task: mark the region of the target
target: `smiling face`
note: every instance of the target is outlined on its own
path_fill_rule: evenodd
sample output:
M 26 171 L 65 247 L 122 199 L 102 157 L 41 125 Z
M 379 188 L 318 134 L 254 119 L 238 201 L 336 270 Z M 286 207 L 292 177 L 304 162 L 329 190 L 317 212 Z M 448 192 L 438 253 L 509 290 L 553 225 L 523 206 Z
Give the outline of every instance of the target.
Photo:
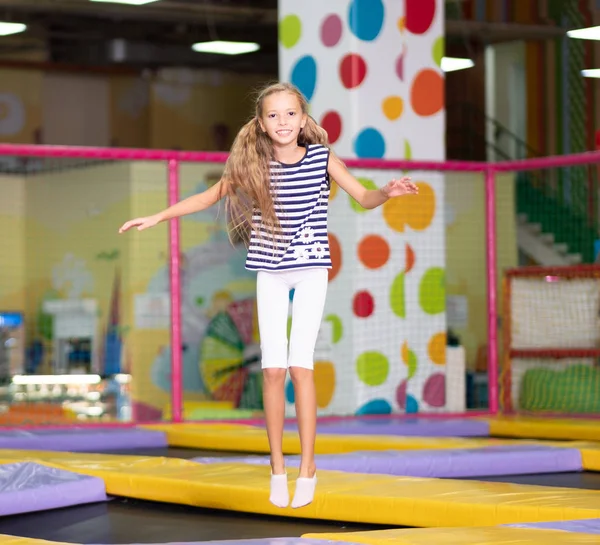
M 303 113 L 300 102 L 294 94 L 289 92 L 278 92 L 267 96 L 263 101 L 262 106 L 262 111 L 259 120 L 261 127 L 268 135 L 276 146 L 282 147 L 293 144 L 296 144 L 300 130 L 306 125 L 307 115 Z

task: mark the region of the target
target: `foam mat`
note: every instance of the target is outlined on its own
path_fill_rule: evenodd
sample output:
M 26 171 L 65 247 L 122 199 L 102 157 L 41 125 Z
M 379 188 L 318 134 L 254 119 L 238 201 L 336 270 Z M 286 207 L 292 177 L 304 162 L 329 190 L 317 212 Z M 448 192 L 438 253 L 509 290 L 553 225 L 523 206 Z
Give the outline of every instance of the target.
M 362 532 L 316 534 L 307 534 L 301 537 L 319 539 L 325 543 L 329 541 L 349 541 L 366 545 L 518 545 L 582 545 L 593 544 L 598 545 L 598 535 L 571 533 L 558 531 L 494 527 L 479 527 L 477 528 L 447 528 L 425 529 L 389 530 Z
M 600 419 L 566 419 L 500 416 L 489 419 L 490 429 L 490 435 L 498 437 L 506 437 L 539 439 L 600 441 Z
M 334 471 L 321 471 L 315 501 L 309 506 L 299 509 L 278 509 L 269 502 L 269 467 L 244 464 L 200 464 L 186 460 L 155 457 L 120 456 L 68 453 L 17 451 L 0 451 L 0 463 L 31 461 L 102 478 L 109 494 L 148 500 L 176 503 L 208 508 L 293 517 L 418 527 L 446 527 L 509 524 L 600 518 L 600 491 L 520 485 L 504 483 L 434 479 L 346 473 Z M 294 480 L 290 479 L 290 493 L 294 493 Z
M 167 544 L 144 544 L 147 545 L 324 545 L 328 542 L 318 539 L 314 539 L 298 537 L 284 537 L 280 538 L 275 538 L 228 540 L 221 540 L 198 542 L 173 543 Z M 64 543 L 36 539 L 16 537 L 4 535 L 0 535 L 0 545 L 73 545 Z M 360 545 L 360 544 L 343 541 L 336 541 L 336 545 Z
M 170 446 L 220 451 L 269 453 L 269 446 L 265 430 L 254 426 L 239 424 L 210 424 L 160 424 L 147 426 L 148 428 L 165 432 Z M 474 448 L 493 445 L 523 443 L 518 441 L 487 438 L 480 439 L 470 438 L 454 438 L 408 437 L 377 435 L 341 435 L 318 433 L 315 448 L 317 454 L 336 454 L 364 450 L 398 450 Z M 285 431 L 283 445 L 284 454 L 299 454 L 301 449 L 297 432 Z

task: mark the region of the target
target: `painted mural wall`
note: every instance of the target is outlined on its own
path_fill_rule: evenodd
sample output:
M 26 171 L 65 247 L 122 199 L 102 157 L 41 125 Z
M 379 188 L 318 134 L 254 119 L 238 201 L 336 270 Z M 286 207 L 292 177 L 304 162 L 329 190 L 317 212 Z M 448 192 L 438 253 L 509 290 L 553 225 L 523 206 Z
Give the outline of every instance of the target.
M 339 261 L 331 275 L 325 321 L 335 333 L 324 364 L 335 370 L 336 387 L 330 405 L 321 407 L 322 413 L 359 413 L 436 410 L 444 407 L 446 322 L 445 303 L 444 179 L 439 173 L 409 173 L 420 186 L 420 195 L 390 202 L 381 209 L 366 212 L 339 190 L 331 201 L 330 224 L 332 248 Z M 294 82 L 310 101 L 311 114 L 328 132 L 334 151 L 344 158 L 407 159 L 445 159 L 444 77 L 439 65 L 444 52 L 443 3 L 439 0 L 402 1 L 358 0 L 330 2 L 279 0 L 280 79 Z M 403 173 L 355 170 L 355 175 L 369 188 L 379 187 Z M 289 411 L 294 396 L 288 395 Z

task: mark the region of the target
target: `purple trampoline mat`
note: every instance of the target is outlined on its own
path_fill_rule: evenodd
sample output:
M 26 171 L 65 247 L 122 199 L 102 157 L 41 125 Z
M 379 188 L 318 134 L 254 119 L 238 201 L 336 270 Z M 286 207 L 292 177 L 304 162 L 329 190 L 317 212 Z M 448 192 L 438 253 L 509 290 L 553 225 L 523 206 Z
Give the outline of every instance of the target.
M 78 474 L 63 470 L 29 462 L 0 465 L 0 516 L 46 510 L 104 501 L 108 500 L 103 479 Z
M 563 521 L 523 524 L 504 525 L 510 527 L 517 528 L 538 529 L 557 530 L 576 533 L 591 534 L 596 534 L 600 535 L 600 519 L 589 519 L 585 520 L 579 520 Z
M 111 450 L 122 450 L 142 448 L 163 448 L 168 446 L 165 432 L 132 428 L 102 428 L 98 429 L 84 428 L 70 428 L 62 430 L 8 430 L 0 432 L 0 449 L 11 449 L 34 450 L 84 452 L 99 452 Z
M 282 537 L 278 538 L 243 539 L 239 540 L 221 540 L 197 542 L 176 542 L 145 544 L 130 544 L 133 545 L 325 545 L 329 543 L 337 545 L 359 545 L 358 543 L 347 541 L 337 541 L 333 542 L 329 540 L 313 539 L 298 537 Z M 513 525 L 513 527 L 525 527 L 529 528 L 529 526 L 517 526 Z
M 580 450 L 574 449 L 549 447 L 538 445 L 504 445 L 472 449 L 415 450 L 409 451 L 363 451 L 341 454 L 317 455 L 316 460 L 318 469 L 343 471 L 347 472 L 435 478 L 455 478 L 566 472 L 582 472 L 582 462 Z M 199 457 L 191 460 L 201 463 L 244 463 L 262 465 L 266 465 L 270 462 L 268 456 L 250 456 L 241 458 Z M 300 456 L 286 457 L 287 467 L 299 467 Z
M 319 422 L 318 427 L 320 433 L 340 435 L 382 435 L 405 436 L 438 437 L 461 437 L 490 436 L 490 427 L 488 422 L 482 420 L 458 419 L 397 419 L 388 417 L 373 419 L 362 419 L 358 418 L 341 421 Z M 285 430 L 297 430 L 297 424 L 286 424 Z

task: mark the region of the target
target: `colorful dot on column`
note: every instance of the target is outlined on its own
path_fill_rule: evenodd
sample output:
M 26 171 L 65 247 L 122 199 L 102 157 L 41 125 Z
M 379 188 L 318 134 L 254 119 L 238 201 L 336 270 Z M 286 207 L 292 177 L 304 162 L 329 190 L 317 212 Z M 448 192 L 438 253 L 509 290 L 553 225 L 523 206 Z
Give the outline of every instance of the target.
M 389 199 L 383 206 L 383 215 L 386 222 L 390 228 L 398 232 L 404 232 L 407 225 L 414 230 L 421 231 L 429 227 L 434 218 L 436 207 L 436 199 L 434 190 L 432 186 L 424 182 L 416 182 L 420 192 L 416 195 L 411 195 L 396 199 Z
M 404 145 L 404 157 L 407 161 L 412 159 L 412 148 L 410 142 L 407 140 L 405 140 Z
M 403 50 L 397 58 L 395 64 L 395 68 L 396 74 L 400 80 L 400 81 L 404 81 L 404 72 L 405 64 L 406 50 L 406 46 L 403 46 Z
M 406 28 L 406 17 L 404 16 L 402 16 L 398 18 L 397 23 L 397 27 L 401 34 L 402 34 L 405 32 Z
M 378 386 L 382 384 L 387 380 L 390 366 L 386 357 L 379 352 L 373 351 L 367 351 L 358 356 L 356 363 L 356 369 L 359 379 L 368 386 Z
M 406 27 L 412 34 L 423 34 L 427 32 L 431 26 L 435 17 L 437 0 L 405 0 Z
M 390 290 L 390 306 L 395 315 L 401 318 L 406 318 L 405 285 L 405 273 L 401 273 L 397 275 L 392 283 Z
M 286 397 L 286 401 L 292 405 L 295 401 L 295 393 L 293 383 L 290 379 L 286 385 L 285 391 Z
M 409 272 L 413 269 L 416 259 L 416 257 L 413 248 L 408 244 L 406 244 L 405 251 L 405 272 Z
M 320 34 L 322 43 L 327 47 L 333 47 L 338 44 L 341 38 L 343 29 L 343 24 L 341 18 L 335 14 L 331 14 L 324 19 L 321 25 Z
M 366 268 L 373 269 L 378 269 L 386 264 L 390 256 L 390 247 L 387 241 L 380 235 L 368 235 L 361 240 L 358 246 L 358 256 L 360 261 Z
M 404 409 L 406 405 L 407 383 L 407 381 L 403 380 L 399 385 L 396 390 L 396 401 L 398 405 L 401 409 Z
M 328 237 L 330 251 L 330 255 L 332 264 L 332 268 L 328 270 L 328 280 L 329 282 L 333 281 L 340 271 L 342 266 L 342 253 L 341 246 L 337 237 L 329 232 Z
M 295 290 L 293 287 L 289 292 L 289 298 L 290 302 L 294 302 L 293 301 Z
M 326 316 L 325 320 L 331 324 L 332 330 L 332 343 L 337 344 L 342 339 L 343 335 L 343 324 L 342 319 L 338 316 L 334 314 L 331 314 Z
M 330 403 L 333 397 L 335 391 L 336 379 L 335 366 L 330 361 L 316 361 L 314 365 L 314 378 L 316 393 L 317 406 L 321 409 L 326 408 Z
M 396 120 L 400 118 L 403 112 L 404 108 L 404 102 L 401 97 L 395 96 L 391 96 L 384 99 L 382 105 L 382 109 L 384 114 L 388 119 L 392 121 Z
M 375 304 L 373 297 L 369 292 L 365 291 L 361 291 L 356 293 L 353 299 L 353 311 L 355 315 L 360 318 L 366 318 L 370 316 L 374 312 Z
M 410 94 L 411 106 L 415 113 L 420 116 L 431 116 L 443 110 L 445 98 L 444 79 L 438 72 L 432 69 L 424 69 L 417 74 L 412 83 Z
M 409 347 L 407 342 L 405 341 L 402 346 L 402 362 L 406 365 L 408 369 L 408 373 L 407 377 L 408 379 L 412 378 L 415 374 L 417 370 L 418 364 L 418 360 L 416 354 Z
M 337 196 L 338 190 L 338 184 L 334 181 L 336 180 L 331 179 L 330 190 L 329 197 L 329 201 L 331 201 Z
M 392 408 L 390 404 L 387 400 L 383 399 L 373 399 L 366 403 L 361 406 L 355 413 L 356 416 L 370 415 L 374 415 L 391 414 Z
M 441 68 L 441 62 L 443 57 L 445 53 L 445 41 L 444 36 L 440 36 L 440 37 L 436 39 L 433 45 L 432 51 L 432 55 L 433 59 L 437 66 Z
M 300 18 L 296 15 L 286 15 L 279 23 L 279 39 L 283 47 L 288 49 L 294 47 L 300 39 L 302 34 L 302 24 Z
M 352 0 L 349 7 L 348 16 L 349 26 L 353 34 L 360 40 L 369 41 L 375 40 L 380 33 L 383 26 L 385 15 L 384 2 L 381 0 Z
M 421 279 L 419 287 L 419 304 L 424 312 L 431 315 L 439 314 L 445 310 L 446 291 L 445 288 L 445 276 L 444 269 L 437 267 L 432 267 L 426 271 Z
M 367 65 L 365 60 L 358 54 L 352 53 L 344 56 L 340 62 L 339 71 L 340 78 L 343 86 L 348 89 L 354 89 L 361 85 L 365 79 L 367 74 Z
M 339 113 L 335 111 L 327 111 L 323 116 L 320 123 L 321 127 L 328 133 L 328 139 L 330 144 L 335 143 L 339 138 L 341 134 L 342 130 L 342 119 Z
M 413 395 L 407 394 L 406 399 L 406 405 L 405 410 L 407 414 L 414 414 L 419 412 L 419 404 L 417 400 Z
M 381 133 L 376 128 L 366 128 L 357 135 L 354 146 L 354 151 L 359 158 L 371 158 L 380 159 L 384 157 L 386 149 L 385 141 Z
M 312 56 L 304 56 L 297 61 L 294 66 L 291 73 L 290 81 L 298 88 L 308 101 L 311 101 L 316 87 L 317 77 L 317 64 L 315 60 Z
M 377 186 L 373 180 L 361 177 L 357 180 L 368 190 L 373 190 L 377 189 Z M 356 212 L 362 213 L 368 210 L 364 208 L 350 196 L 348 195 L 351 208 Z
M 445 387 L 445 375 L 441 373 L 435 373 L 430 376 L 425 383 L 423 390 L 423 401 L 432 407 L 439 408 L 444 406 L 446 402 Z
M 444 365 L 446 362 L 446 348 L 447 344 L 446 339 L 446 333 L 441 332 L 436 334 L 431 337 L 428 343 L 428 354 L 431 361 L 435 364 L 440 365 Z

